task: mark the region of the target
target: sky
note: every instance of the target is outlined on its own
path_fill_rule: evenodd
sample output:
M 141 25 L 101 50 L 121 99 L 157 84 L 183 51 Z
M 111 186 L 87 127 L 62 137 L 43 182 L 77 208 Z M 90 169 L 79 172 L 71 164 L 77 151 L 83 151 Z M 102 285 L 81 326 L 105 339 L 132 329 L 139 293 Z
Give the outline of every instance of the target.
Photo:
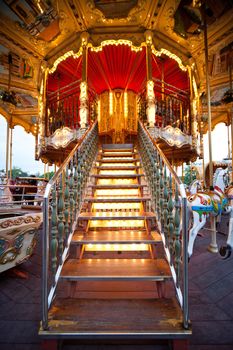
M 37 173 L 44 174 L 44 164 L 40 161 L 35 161 L 35 138 L 32 134 L 26 133 L 24 129 L 20 126 L 16 126 L 13 130 L 13 135 L 12 142 L 13 140 L 12 153 L 13 154 L 12 161 L 12 166 L 18 167 L 32 175 Z M 5 118 L 0 115 L 0 170 L 3 169 L 5 170 L 6 162 L 6 142 L 7 124 Z
M 22 127 L 16 126 L 13 131 L 13 156 L 12 163 L 13 167 L 18 167 L 32 175 L 37 173 L 44 174 L 44 164 L 40 161 L 35 161 L 35 139 L 33 135 L 26 133 Z M 213 159 L 214 161 L 221 160 L 228 156 L 228 144 L 227 127 L 222 123 L 217 125 L 212 133 L 212 143 Z M 6 143 L 6 132 L 7 128 L 5 119 L 0 114 L 0 169 L 5 169 Z M 209 156 L 208 147 L 208 137 L 207 133 L 204 137 L 204 155 L 205 163 L 207 164 Z

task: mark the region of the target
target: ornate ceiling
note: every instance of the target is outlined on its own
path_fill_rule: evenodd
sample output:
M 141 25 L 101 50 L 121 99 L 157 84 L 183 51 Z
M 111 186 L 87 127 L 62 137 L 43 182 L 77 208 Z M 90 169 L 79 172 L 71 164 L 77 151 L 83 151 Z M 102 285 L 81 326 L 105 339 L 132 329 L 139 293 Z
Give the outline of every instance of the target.
M 10 106 L 6 102 L 0 101 L 1 110 L 5 117 L 13 120 L 13 124 L 22 117 L 24 128 L 27 124 L 27 130 L 34 131 L 32 121 L 37 114 L 37 99 L 40 87 L 40 65 L 52 67 L 55 60 L 68 51 L 78 52 L 81 43 L 80 36 L 82 32 L 86 31 L 90 34 L 89 41 L 95 46 L 108 39 L 124 39 L 131 40 L 134 45 L 140 45 L 145 39 L 144 34 L 147 29 L 151 30 L 153 34 L 153 44 L 157 50 L 164 48 L 180 57 L 184 64 L 195 64 L 194 73 L 201 91 L 205 90 L 205 74 L 203 29 L 200 10 L 199 6 L 193 7 L 193 2 L 198 5 L 199 1 L 183 0 L 75 0 L 14 0 L 1 0 L 0 21 L 0 90 L 13 90 L 21 102 Z M 228 66 L 219 70 L 218 65 L 223 63 L 219 54 L 223 48 L 233 42 L 233 0 L 206 0 L 207 6 L 206 14 L 207 18 L 211 85 L 213 89 L 224 88 L 229 84 Z M 9 53 L 12 59 L 9 85 Z

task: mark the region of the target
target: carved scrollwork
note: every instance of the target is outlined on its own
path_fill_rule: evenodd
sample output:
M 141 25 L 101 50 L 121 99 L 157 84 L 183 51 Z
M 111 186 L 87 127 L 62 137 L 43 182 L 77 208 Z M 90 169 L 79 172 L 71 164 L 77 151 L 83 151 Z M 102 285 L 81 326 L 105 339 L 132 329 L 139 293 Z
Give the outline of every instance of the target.
M 34 223 L 39 223 L 41 221 L 41 217 L 39 216 L 34 216 L 36 217 L 30 216 L 27 216 L 23 217 L 19 217 L 15 219 L 8 219 L 0 223 L 0 226 L 2 229 L 7 228 L 13 226 L 18 226 L 25 223 L 25 224 Z
M 159 128 L 155 127 L 149 130 L 153 138 L 158 139 L 162 139 L 167 142 L 170 146 L 175 146 L 179 148 L 180 148 L 186 144 L 192 144 L 192 137 L 183 133 L 179 128 L 175 128 L 169 125 L 164 128 Z

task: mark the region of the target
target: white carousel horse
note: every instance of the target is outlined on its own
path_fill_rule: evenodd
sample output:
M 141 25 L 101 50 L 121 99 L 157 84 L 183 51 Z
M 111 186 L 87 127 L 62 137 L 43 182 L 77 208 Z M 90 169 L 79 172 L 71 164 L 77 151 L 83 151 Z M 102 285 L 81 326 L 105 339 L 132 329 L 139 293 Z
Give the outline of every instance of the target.
M 233 249 L 233 185 L 230 185 L 230 186 L 226 188 L 225 192 L 228 199 L 231 205 L 231 209 L 232 207 L 229 223 L 228 237 L 227 239 L 226 246 L 221 246 L 219 252 L 221 256 L 225 259 L 229 258 Z
M 204 226 L 208 215 L 211 215 L 215 217 L 219 217 L 223 213 L 228 213 L 231 211 L 231 207 L 228 204 L 228 200 L 224 193 L 225 185 L 224 177 L 226 176 L 227 169 L 218 168 L 214 175 L 214 191 L 200 192 L 188 196 L 188 205 L 189 209 L 193 216 L 193 224 L 189 232 L 188 253 L 189 259 L 193 252 L 193 248 L 196 237 L 198 233 Z
M 0 178 L 0 203 L 8 203 L 13 201 L 13 197 L 9 186 L 10 184 L 9 179 L 8 181 L 6 177 L 2 178 Z
M 201 181 L 198 179 L 196 179 L 190 184 L 189 189 L 189 194 L 191 195 L 203 190 L 203 187 Z

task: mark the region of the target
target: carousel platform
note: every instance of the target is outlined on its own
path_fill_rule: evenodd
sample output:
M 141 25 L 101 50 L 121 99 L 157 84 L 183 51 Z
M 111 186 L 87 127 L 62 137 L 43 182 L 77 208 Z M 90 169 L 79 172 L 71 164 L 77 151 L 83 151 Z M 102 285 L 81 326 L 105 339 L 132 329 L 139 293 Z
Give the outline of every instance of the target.
M 231 350 L 233 346 L 233 335 L 232 331 L 233 317 L 233 257 L 224 261 L 216 254 L 209 253 L 206 248 L 210 242 L 209 231 L 202 230 L 203 236 L 196 239 L 194 253 L 189 265 L 190 278 L 189 283 L 190 317 L 192 324 L 192 335 L 189 342 L 189 350 Z M 39 323 L 41 318 L 41 246 L 40 241 L 41 235 L 39 234 L 35 252 L 29 260 L 17 268 L 3 272 L 0 276 L 0 301 L 1 305 L 0 336 L 0 350 L 6 350 L 41 350 L 41 339 L 38 334 Z M 100 350 L 169 350 L 169 344 L 162 341 L 156 343 L 152 340 L 137 340 L 136 344 L 131 340 L 114 343 L 109 341 L 101 342 L 94 341 L 94 344 L 90 339 L 75 344 L 63 342 L 60 349 Z M 219 246 L 226 241 L 226 236 L 218 232 L 217 237 Z

